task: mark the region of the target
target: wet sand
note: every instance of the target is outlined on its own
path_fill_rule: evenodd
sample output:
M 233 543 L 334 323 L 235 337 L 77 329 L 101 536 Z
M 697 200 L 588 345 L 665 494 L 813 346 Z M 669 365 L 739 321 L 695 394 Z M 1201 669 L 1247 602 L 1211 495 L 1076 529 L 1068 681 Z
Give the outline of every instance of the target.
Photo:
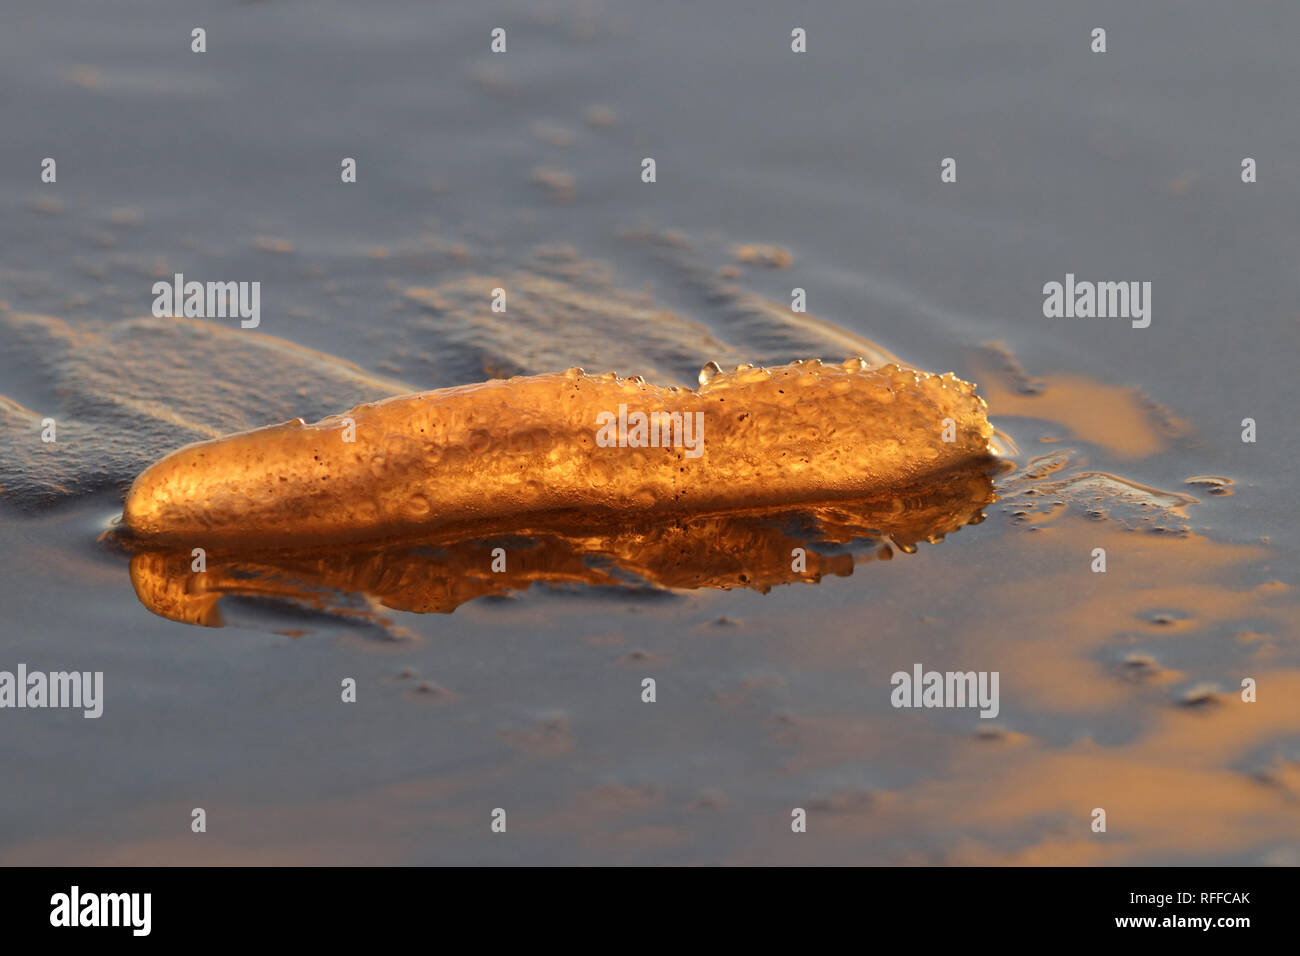
M 279 2 L 213 10 L 208 54 L 188 52 L 189 16 L 154 3 L 109 15 L 88 4 L 76 25 L 25 1 L 0 39 L 7 135 L 0 139 L 0 575 L 0 666 L 104 671 L 105 712 L 0 711 L 0 863 L 1300 863 L 1300 677 L 1294 492 L 1297 172 L 1285 107 L 1299 92 L 1292 7 L 1261 3 L 1184 18 L 1172 3 L 1060 13 L 1017 2 L 946 18 L 899 5 L 801 12 L 811 52 L 791 57 L 783 9 L 560 5 L 542 16 L 491 4 L 442 13 L 431 30 L 421 4 L 394 3 L 372 16 Z M 859 354 L 899 359 L 977 382 L 1010 463 L 984 495 L 951 487 L 915 527 L 810 526 L 807 516 L 738 524 L 555 530 L 495 528 L 432 548 L 213 560 L 213 592 L 194 595 L 174 554 L 150 564 L 102 539 L 136 473 L 180 444 L 302 416 L 313 420 L 389 394 L 576 367 L 689 385 L 704 362 L 772 364 Z M 1069 274 L 1153 282 L 1153 324 L 1043 318 L 1041 286 Z M 151 284 L 174 275 L 262 281 L 262 324 L 150 317 Z M 1000 672 L 999 715 L 891 707 L 891 673 L 925 668 Z M 538 556 L 503 580 L 463 572 L 501 540 Z M 774 573 L 771 551 L 815 544 L 808 573 Z M 187 624 L 149 597 L 179 590 L 198 607 Z M 1103 70 L 1086 50 L 1094 19 L 1111 31 Z M 509 28 L 510 53 L 491 57 L 487 29 Z M 1260 157 L 1260 182 L 1239 182 L 1241 156 Z M 358 183 L 338 183 L 339 157 L 358 157 Z M 939 184 L 939 158 L 959 157 L 958 183 Z M 58 184 L 37 181 L 43 155 L 59 157 Z M 511 292 L 506 315 L 485 308 L 493 287 Z M 644 155 L 658 158 L 659 182 L 638 181 Z M 60 423 L 55 446 L 38 442 L 44 416 Z M 791 808 L 808 810 L 808 833 L 790 833 Z M 808 290 L 808 315 L 789 310 L 794 286 Z M 508 810 L 507 836 L 488 830 L 495 807 Z M 190 833 L 192 808 L 207 809 L 208 833 Z M 1246 416 L 1258 419 L 1258 442 L 1239 440 Z M 1093 808 L 1107 809 L 1107 833 L 1089 830 Z M 342 679 L 356 679 L 357 703 L 340 702 Z

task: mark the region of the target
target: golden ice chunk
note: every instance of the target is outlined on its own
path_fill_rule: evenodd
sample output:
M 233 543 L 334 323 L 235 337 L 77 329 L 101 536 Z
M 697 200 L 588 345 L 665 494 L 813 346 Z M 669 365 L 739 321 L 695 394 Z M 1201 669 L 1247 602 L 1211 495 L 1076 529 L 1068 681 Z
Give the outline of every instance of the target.
M 298 420 L 186 446 L 146 469 L 129 490 L 123 522 L 134 535 L 200 542 L 215 540 L 278 541 L 371 537 L 546 512 L 637 514 L 742 508 L 849 497 L 916 480 L 986 456 L 992 431 L 974 386 L 950 375 L 937 376 L 893 363 L 872 368 L 859 359 L 832 366 L 812 360 L 769 369 L 746 367 L 712 373 L 697 389 L 661 387 L 608 374 L 593 377 L 579 369 L 437 390 L 373 402 L 310 425 Z

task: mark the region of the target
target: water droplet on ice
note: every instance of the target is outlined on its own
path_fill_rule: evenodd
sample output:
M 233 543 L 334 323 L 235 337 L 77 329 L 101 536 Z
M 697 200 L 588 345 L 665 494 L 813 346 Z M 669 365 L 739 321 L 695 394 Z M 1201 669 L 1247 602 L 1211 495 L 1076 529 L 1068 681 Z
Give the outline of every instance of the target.
M 701 369 L 698 376 L 699 384 L 704 385 L 708 383 L 711 379 L 722 371 L 720 365 L 715 361 L 711 361 L 704 365 Z

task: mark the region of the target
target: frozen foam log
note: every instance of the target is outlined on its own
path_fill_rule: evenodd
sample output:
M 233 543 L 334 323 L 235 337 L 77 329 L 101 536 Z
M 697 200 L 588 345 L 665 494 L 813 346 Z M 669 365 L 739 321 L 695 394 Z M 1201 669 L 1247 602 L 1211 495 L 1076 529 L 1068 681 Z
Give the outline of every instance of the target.
M 831 367 L 812 360 L 772 369 L 744 368 L 714 375 L 696 390 L 655 387 L 635 379 L 588 375 L 579 370 L 444 389 L 370 403 L 310 425 L 300 420 L 187 446 L 147 469 L 135 482 L 127 498 L 124 521 L 135 535 L 195 539 L 289 540 L 383 535 L 412 529 L 556 510 L 631 512 L 736 508 L 849 496 L 914 479 L 987 454 L 991 432 L 983 403 L 969 383 L 892 364 L 867 369 L 861 361 Z M 621 405 L 632 411 L 704 415 L 702 455 L 694 459 L 684 447 L 603 447 L 597 441 L 599 415 L 617 415 Z M 943 442 L 944 420 L 952 420 L 953 442 Z
M 695 389 L 667 388 L 580 370 L 488 382 L 384 399 L 310 425 L 297 420 L 184 447 L 150 467 L 136 479 L 128 495 L 123 522 L 136 536 L 202 541 L 361 538 L 551 511 L 634 513 L 739 508 L 854 496 L 921 478 L 988 455 L 992 429 L 973 386 L 949 374 L 938 376 L 894 364 L 871 368 L 859 359 L 832 366 L 813 360 L 770 369 L 746 367 L 714 374 Z M 598 443 L 602 417 L 619 416 L 621 406 L 633 422 L 635 412 L 703 416 L 703 440 L 697 457 L 682 445 L 664 447 L 623 447 Z

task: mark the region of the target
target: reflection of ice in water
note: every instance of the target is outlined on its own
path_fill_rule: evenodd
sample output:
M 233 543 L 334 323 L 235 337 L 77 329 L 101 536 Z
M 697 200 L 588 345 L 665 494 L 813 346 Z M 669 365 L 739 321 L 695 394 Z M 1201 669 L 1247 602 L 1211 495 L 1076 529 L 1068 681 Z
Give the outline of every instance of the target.
M 969 523 L 982 521 L 982 509 L 993 497 L 987 466 L 977 466 L 869 498 L 800 506 L 684 515 L 576 517 L 571 513 L 484 524 L 455 534 L 432 534 L 379 543 L 289 548 L 216 547 L 205 552 L 206 570 L 196 575 L 190 548 L 159 549 L 121 537 L 109 537 L 131 551 L 131 580 L 142 603 L 156 614 L 187 623 L 218 627 L 223 621 L 217 606 L 223 595 L 270 598 L 347 617 L 371 619 L 371 610 L 354 599 L 362 594 L 396 610 L 449 613 L 468 600 L 530 588 L 534 584 L 579 584 L 631 593 L 706 588 L 744 588 L 766 592 L 776 585 L 820 581 L 824 575 L 850 576 L 856 564 L 890 556 L 894 548 L 913 553 L 919 541 L 935 543 Z

